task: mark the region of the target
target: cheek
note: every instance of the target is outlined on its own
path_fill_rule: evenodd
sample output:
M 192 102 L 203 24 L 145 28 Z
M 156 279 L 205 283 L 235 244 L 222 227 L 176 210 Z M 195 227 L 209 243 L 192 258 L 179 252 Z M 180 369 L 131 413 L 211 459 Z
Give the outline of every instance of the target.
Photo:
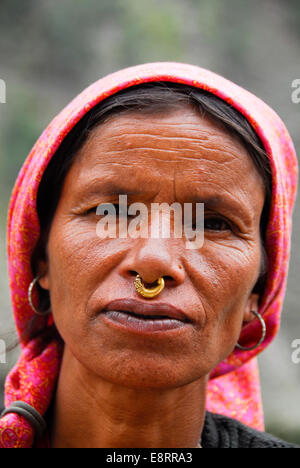
M 259 243 L 254 242 L 250 244 L 245 244 L 238 246 L 218 246 L 210 249 L 206 256 L 207 266 L 211 283 L 214 287 L 213 290 L 217 291 L 216 300 L 223 302 L 226 296 L 229 308 L 231 306 L 230 302 L 234 302 L 247 296 L 254 286 L 260 269 L 260 247 Z M 228 297 L 233 300 L 228 303 Z
M 255 284 L 260 268 L 261 249 L 259 239 L 254 239 L 250 241 L 239 240 L 219 242 L 205 241 L 203 247 L 195 256 L 188 259 L 188 263 L 193 270 L 192 273 L 198 281 L 197 287 L 201 291 L 203 288 L 203 293 L 207 292 L 213 303 L 217 301 L 224 303 L 224 298 L 232 297 L 233 301 L 237 299 L 244 294 L 248 294 L 252 289 Z
M 205 316 L 204 332 L 212 346 L 219 346 L 220 354 L 222 358 L 226 357 L 232 350 L 239 336 L 248 300 L 255 285 L 260 271 L 260 257 L 261 253 L 259 240 L 248 243 L 239 241 L 233 244 L 213 245 L 209 242 L 203 248 L 196 262 L 195 258 L 190 262 L 195 280 L 195 287 L 201 299 Z
M 48 247 L 49 257 L 50 292 L 54 318 L 60 332 L 63 336 L 65 332 L 70 327 L 81 329 L 83 333 L 86 328 L 86 305 L 90 296 L 97 286 L 103 279 L 112 267 L 116 253 L 109 246 L 109 242 L 99 240 L 95 233 L 95 228 L 91 226 L 84 227 L 71 222 L 62 223 L 54 220 L 50 234 Z

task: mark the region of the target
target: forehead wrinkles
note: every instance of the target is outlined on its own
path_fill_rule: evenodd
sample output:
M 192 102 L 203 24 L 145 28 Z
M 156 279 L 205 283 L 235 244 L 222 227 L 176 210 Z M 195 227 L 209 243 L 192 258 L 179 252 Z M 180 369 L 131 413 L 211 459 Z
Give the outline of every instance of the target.
M 91 156 L 96 154 L 103 157 L 107 155 L 109 159 L 127 156 L 126 157 L 136 162 L 136 156 L 143 157 L 150 156 L 161 160 L 198 159 L 204 158 L 210 160 L 216 160 L 220 163 L 230 163 L 235 161 L 243 151 L 243 158 L 247 157 L 247 153 L 242 144 L 222 129 L 207 120 L 196 114 L 182 116 L 176 114 L 168 117 L 159 119 L 153 117 L 137 118 L 121 116 L 112 119 L 96 128 L 92 133 L 80 152 L 82 155 Z

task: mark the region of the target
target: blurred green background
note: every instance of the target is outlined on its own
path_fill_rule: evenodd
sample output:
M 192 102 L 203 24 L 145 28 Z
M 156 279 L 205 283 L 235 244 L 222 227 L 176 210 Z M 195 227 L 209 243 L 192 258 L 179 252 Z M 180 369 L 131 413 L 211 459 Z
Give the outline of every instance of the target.
M 299 154 L 300 148 L 300 105 L 291 102 L 292 81 L 300 77 L 300 0 L 206 0 L 26 0 L 0 0 L 0 79 L 5 80 L 7 89 L 6 104 L 0 104 L 0 330 L 0 338 L 8 340 L 6 333 L 13 329 L 9 295 L 5 251 L 5 229 L 8 201 L 16 177 L 29 151 L 44 128 L 65 105 L 86 86 L 100 77 L 124 67 L 152 61 L 180 61 L 198 65 L 215 71 L 258 95 L 275 109 L 286 123 Z M 278 338 L 259 359 L 265 412 L 266 430 L 288 440 L 300 443 L 300 366 L 291 361 L 291 342 L 300 337 L 299 294 L 300 248 L 300 222 L 298 201 L 294 216 L 293 248 L 288 287 L 281 328 Z M 17 353 L 9 353 L 6 364 L 0 364 L 0 388 L 7 373 L 16 360 Z

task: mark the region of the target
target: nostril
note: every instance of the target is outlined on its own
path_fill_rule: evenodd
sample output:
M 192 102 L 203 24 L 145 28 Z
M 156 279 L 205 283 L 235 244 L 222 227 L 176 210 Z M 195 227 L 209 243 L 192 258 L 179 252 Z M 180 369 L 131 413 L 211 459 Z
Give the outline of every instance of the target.
M 174 282 L 174 278 L 172 276 L 166 275 L 164 276 L 163 277 L 165 281 L 166 283 L 166 281 L 170 282 Z
M 168 275 L 164 275 L 163 277 L 165 284 L 170 284 L 174 283 L 174 279 L 173 277 Z M 153 287 L 158 284 L 157 283 L 158 277 L 156 280 L 150 283 L 148 282 L 143 282 L 145 286 L 145 287 L 149 287 L 149 288 Z
M 136 277 L 138 273 L 136 271 L 130 270 L 129 271 L 129 275 L 133 277 Z
M 130 277 L 131 278 L 135 279 L 138 274 L 141 276 L 143 283 L 146 288 L 150 288 L 155 286 L 157 283 L 158 278 L 151 282 L 145 280 L 141 274 L 134 270 L 128 270 L 128 274 Z M 169 275 L 164 275 L 162 276 L 165 282 L 165 284 L 169 284 L 170 286 L 176 282 L 175 278 Z
M 167 275 L 166 275 L 164 276 L 163 277 L 165 282 L 165 286 L 172 287 L 176 286 L 177 284 L 177 282 L 175 278 L 171 276 Z
M 165 281 L 169 281 L 173 282 L 174 280 L 174 278 L 172 276 L 168 275 L 164 275 L 163 277 Z M 131 276 L 132 276 L 136 277 L 138 273 L 138 272 L 131 270 L 129 272 L 130 277 Z M 156 280 L 151 283 L 148 284 L 152 284 L 156 282 L 158 278 Z M 142 277 L 141 273 L 140 276 Z

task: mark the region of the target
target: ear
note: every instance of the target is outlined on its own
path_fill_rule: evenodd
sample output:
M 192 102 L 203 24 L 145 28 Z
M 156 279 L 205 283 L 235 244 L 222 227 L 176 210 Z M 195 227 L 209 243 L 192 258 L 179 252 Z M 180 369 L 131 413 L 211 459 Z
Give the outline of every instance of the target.
M 244 313 L 244 318 L 243 322 L 246 323 L 248 323 L 255 319 L 255 315 L 252 312 L 253 310 L 258 311 L 259 301 L 260 295 L 255 293 L 253 293 L 249 296 Z
M 44 260 L 40 260 L 39 262 L 38 260 L 38 276 L 40 276 L 38 283 L 42 288 L 46 290 L 50 290 L 50 284 L 49 273 L 48 262 Z
M 47 236 L 45 233 L 42 233 L 33 253 L 32 258 L 32 264 L 33 268 L 32 269 L 36 275 L 40 277 L 38 283 L 43 289 L 50 290 L 49 269 L 49 260 Z

